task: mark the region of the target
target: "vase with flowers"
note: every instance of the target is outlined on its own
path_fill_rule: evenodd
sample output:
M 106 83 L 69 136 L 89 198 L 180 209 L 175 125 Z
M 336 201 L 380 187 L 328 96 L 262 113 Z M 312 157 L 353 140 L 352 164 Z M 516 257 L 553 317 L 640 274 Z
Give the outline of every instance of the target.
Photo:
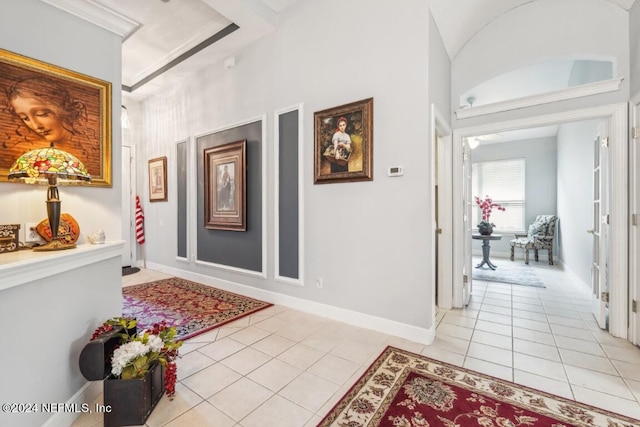
M 507 210 L 499 204 L 494 202 L 487 194 L 484 199 L 480 199 L 477 195 L 475 199 L 476 206 L 477 204 L 480 209 L 482 214 L 482 220 L 478 224 L 478 230 L 481 235 L 491 235 L 495 226 L 490 220 L 491 214 L 494 208 L 501 211 Z
M 176 360 L 182 341 L 176 340 L 176 328 L 167 326 L 165 322 L 154 324 L 152 329 L 138 332 L 136 319 L 117 317 L 107 321 L 97 328 L 92 337 L 81 353 L 80 367 L 83 374 L 89 380 L 104 379 L 104 406 L 109 409 L 104 413 L 104 426 L 143 425 L 164 392 L 171 401 L 174 395 L 177 370 Z

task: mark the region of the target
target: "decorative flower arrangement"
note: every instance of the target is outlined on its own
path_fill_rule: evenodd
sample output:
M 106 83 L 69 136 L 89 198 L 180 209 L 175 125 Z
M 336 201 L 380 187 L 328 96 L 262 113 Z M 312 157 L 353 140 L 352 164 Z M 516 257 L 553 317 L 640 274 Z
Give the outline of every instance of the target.
M 172 401 L 175 392 L 175 387 L 177 368 L 175 360 L 178 356 L 178 349 L 184 342 L 176 341 L 175 337 L 177 332 L 175 327 L 168 327 L 164 321 L 159 324 L 154 324 L 152 330 L 146 330 L 141 335 L 135 334 L 137 321 L 130 318 L 116 317 L 107 321 L 93 333 L 91 340 L 95 339 L 119 326 L 122 327 L 123 332 L 119 334 L 121 344 L 115 349 L 111 358 L 111 373 L 115 378 L 124 380 L 142 378 L 146 375 L 154 363 L 160 363 L 165 370 L 164 376 L 166 396 Z
M 481 210 L 482 214 L 482 221 L 478 224 L 478 228 L 483 227 L 495 227 L 495 224 L 490 222 L 490 215 L 494 208 L 501 211 L 507 210 L 502 206 L 496 203 L 495 203 L 487 194 L 484 199 L 480 199 L 479 197 L 475 196 L 475 202 Z

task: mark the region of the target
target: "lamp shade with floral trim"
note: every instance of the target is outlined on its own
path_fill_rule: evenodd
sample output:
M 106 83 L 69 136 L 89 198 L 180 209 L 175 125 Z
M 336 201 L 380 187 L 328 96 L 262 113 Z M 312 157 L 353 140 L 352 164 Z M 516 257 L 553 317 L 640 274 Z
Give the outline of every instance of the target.
M 48 175 L 55 174 L 60 179 L 87 181 L 91 181 L 91 177 L 84 165 L 78 158 L 67 152 L 59 149 L 52 146 L 32 150 L 25 153 L 18 158 L 10 169 L 8 176 L 9 179 L 23 178 L 26 183 L 34 183 L 40 178 L 47 179 Z

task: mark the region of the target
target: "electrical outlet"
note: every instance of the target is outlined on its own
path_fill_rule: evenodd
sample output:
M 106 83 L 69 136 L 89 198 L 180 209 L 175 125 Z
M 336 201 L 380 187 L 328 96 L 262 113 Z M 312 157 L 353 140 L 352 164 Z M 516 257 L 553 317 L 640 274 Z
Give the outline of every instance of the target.
M 37 233 L 36 229 L 37 223 L 25 223 L 25 228 L 24 226 L 25 234 L 25 243 L 43 243 L 44 241 L 41 236 Z
M 323 288 L 323 278 L 320 276 L 318 276 L 316 280 L 316 284 L 317 288 Z

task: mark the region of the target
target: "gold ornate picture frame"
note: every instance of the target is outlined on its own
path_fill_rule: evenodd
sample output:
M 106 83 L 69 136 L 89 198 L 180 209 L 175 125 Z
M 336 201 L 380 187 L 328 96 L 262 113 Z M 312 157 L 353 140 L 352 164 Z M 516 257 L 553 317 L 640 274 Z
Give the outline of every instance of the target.
M 373 97 L 363 100 L 319 111 L 314 113 L 314 126 L 315 130 L 314 147 L 314 184 L 360 181 L 373 181 Z
M 112 114 L 111 107 L 112 85 L 108 82 L 0 49 L 0 182 L 7 182 L 8 171 L 17 158 L 27 151 L 46 147 L 53 143 L 55 147 L 71 153 L 84 163 L 92 179 L 87 185 L 102 187 L 112 187 L 112 146 L 111 136 Z

